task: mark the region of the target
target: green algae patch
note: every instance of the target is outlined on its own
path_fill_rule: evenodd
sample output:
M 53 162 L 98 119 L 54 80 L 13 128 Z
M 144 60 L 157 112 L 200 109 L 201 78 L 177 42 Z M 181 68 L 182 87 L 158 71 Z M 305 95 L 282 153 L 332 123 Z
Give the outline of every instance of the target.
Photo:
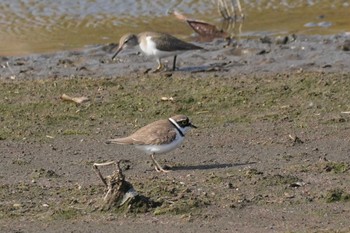
M 338 202 L 346 202 L 350 201 L 350 194 L 344 191 L 343 189 L 339 188 L 334 188 L 336 189 L 329 190 L 326 194 L 324 198 L 327 203 Z
M 332 172 L 336 174 L 344 173 L 348 171 L 349 169 L 349 164 L 344 162 L 336 162 L 326 161 L 328 162 L 321 163 L 320 166 L 321 170 L 325 171 L 326 172 Z
M 291 175 L 285 175 L 277 174 L 275 175 L 268 175 L 263 177 L 261 181 L 264 186 L 271 186 L 286 185 L 290 185 L 297 182 L 301 181 L 299 178 Z
M 159 179 L 157 177 L 153 177 L 149 180 L 145 181 L 141 183 L 136 182 L 135 185 L 136 189 L 142 191 L 143 194 L 155 201 L 158 205 L 152 210 L 153 214 L 158 215 L 163 215 L 167 214 L 176 215 L 188 214 L 189 213 L 194 214 L 198 214 L 202 209 L 211 204 L 210 200 L 206 193 L 200 192 L 196 190 L 194 185 L 190 183 L 186 185 L 181 180 L 165 178 Z
M 55 211 L 52 215 L 52 219 L 55 220 L 67 220 L 76 218 L 80 215 L 79 210 L 71 208 L 67 208 L 65 209 L 59 209 Z
M 327 161 L 318 161 L 317 163 L 307 164 L 299 164 L 294 166 L 292 170 L 294 170 L 306 173 L 310 172 L 323 173 L 343 174 L 348 172 L 350 167 L 349 163 L 345 162 Z
M 168 204 L 170 203 L 164 203 L 159 207 L 156 208 L 153 213 L 156 215 L 170 214 L 175 215 L 180 215 L 189 213 L 194 214 L 198 214 L 201 208 L 202 208 L 208 205 L 208 202 L 201 200 L 203 199 L 197 198 L 193 198 L 191 199 L 183 200 L 179 200 L 175 202 Z

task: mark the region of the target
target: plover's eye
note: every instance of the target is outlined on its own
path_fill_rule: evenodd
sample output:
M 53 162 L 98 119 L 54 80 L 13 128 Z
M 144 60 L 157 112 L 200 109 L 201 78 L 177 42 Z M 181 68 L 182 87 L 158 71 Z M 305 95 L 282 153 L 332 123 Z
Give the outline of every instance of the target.
M 189 124 L 189 120 L 187 119 L 185 120 L 183 120 L 179 122 L 179 125 L 182 127 L 188 126 Z

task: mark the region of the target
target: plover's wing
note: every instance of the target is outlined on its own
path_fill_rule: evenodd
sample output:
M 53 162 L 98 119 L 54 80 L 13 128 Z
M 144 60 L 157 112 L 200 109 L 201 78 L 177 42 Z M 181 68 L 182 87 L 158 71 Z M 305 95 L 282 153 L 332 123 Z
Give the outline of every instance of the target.
M 126 145 L 128 144 L 133 145 L 135 142 L 130 136 L 129 137 L 121 138 L 110 139 L 106 141 L 107 144 L 111 144 L 109 143 L 116 144 L 126 144 Z
M 177 134 L 176 130 L 172 124 L 167 120 L 161 120 L 150 124 L 140 129 L 131 135 L 129 137 L 135 142 L 132 144 L 147 145 L 158 145 L 168 143 L 175 139 Z
M 175 139 L 177 134 L 176 130 L 172 124 L 167 120 L 159 120 L 143 127 L 138 130 L 134 133 L 127 137 L 122 138 L 110 139 L 105 143 L 125 144 L 134 145 L 158 145 L 168 143 Z

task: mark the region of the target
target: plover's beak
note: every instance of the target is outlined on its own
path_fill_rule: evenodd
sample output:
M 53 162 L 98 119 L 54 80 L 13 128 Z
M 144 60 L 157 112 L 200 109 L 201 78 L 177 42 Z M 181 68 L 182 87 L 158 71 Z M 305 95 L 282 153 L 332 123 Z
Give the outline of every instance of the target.
M 196 126 L 191 123 L 190 122 L 190 127 L 195 128 L 197 128 L 197 126 Z
M 118 48 L 115 54 L 112 56 L 112 60 L 114 60 L 114 59 L 119 53 L 123 48 L 123 46 L 122 46 L 118 47 Z

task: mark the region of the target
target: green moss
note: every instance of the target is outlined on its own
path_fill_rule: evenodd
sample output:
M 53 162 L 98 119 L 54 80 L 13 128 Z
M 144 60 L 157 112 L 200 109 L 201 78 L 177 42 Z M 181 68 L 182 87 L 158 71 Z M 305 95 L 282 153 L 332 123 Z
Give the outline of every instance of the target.
M 166 204 L 156 208 L 153 213 L 156 215 L 171 214 L 175 215 L 179 215 L 189 213 L 193 214 L 197 213 L 200 209 L 202 207 L 208 204 L 208 203 L 198 198 L 192 198 L 194 199 L 183 200 L 179 200 L 170 205 Z
M 326 171 L 327 172 L 334 172 L 336 174 L 347 172 L 349 169 L 349 164 L 344 162 L 326 162 L 321 164 L 322 170 Z
M 258 169 L 251 168 L 247 168 L 249 169 L 245 169 L 244 172 L 244 176 L 249 177 L 247 178 L 251 178 L 255 176 L 259 176 L 263 175 L 263 172 L 256 170 Z
M 282 175 L 279 174 L 275 175 L 270 175 L 264 176 L 261 182 L 266 186 L 272 186 L 285 185 L 289 185 L 294 183 L 300 181 L 300 179 L 294 176 L 290 175 Z
M 53 219 L 56 220 L 67 220 L 76 218 L 79 214 L 80 215 L 78 210 L 71 208 L 67 207 L 66 209 L 59 209 L 54 212 L 52 216 Z
M 194 190 L 186 187 L 183 183 L 174 179 L 168 179 L 163 177 L 162 179 L 158 179 L 158 178 L 145 181 L 141 183 L 135 183 L 134 185 L 137 190 L 141 190 L 144 195 L 152 199 L 156 205 L 153 205 L 153 213 L 156 215 L 170 214 L 175 215 L 179 215 L 183 214 L 188 213 L 194 214 L 199 213 L 202 208 L 211 203 L 205 193 L 198 193 Z
M 15 164 L 21 166 L 25 165 L 30 164 L 30 162 L 22 159 L 16 159 L 12 161 L 12 164 Z
M 44 177 L 47 178 L 57 178 L 60 176 L 58 175 L 52 170 L 46 170 L 42 168 L 38 169 L 36 169 L 32 172 L 31 177 L 35 179 Z
M 325 199 L 327 203 L 338 202 L 345 202 L 350 201 L 350 194 L 345 192 L 343 189 L 337 188 L 328 191 L 325 196 Z

